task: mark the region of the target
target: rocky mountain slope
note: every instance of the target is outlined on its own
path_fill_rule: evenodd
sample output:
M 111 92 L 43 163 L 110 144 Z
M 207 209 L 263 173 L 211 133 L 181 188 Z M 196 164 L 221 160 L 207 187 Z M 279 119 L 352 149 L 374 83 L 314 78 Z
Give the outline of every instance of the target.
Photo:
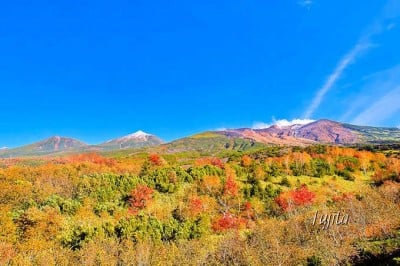
M 247 128 L 218 131 L 217 133 L 233 137 L 239 137 L 251 139 L 266 144 L 291 145 L 306 145 L 318 143 L 348 145 L 359 143 L 386 142 L 396 142 L 400 141 L 400 129 L 396 128 L 369 127 L 365 126 L 357 126 L 323 119 L 303 125 L 297 125 L 283 126 L 273 125 L 267 128 L 261 129 L 253 129 Z

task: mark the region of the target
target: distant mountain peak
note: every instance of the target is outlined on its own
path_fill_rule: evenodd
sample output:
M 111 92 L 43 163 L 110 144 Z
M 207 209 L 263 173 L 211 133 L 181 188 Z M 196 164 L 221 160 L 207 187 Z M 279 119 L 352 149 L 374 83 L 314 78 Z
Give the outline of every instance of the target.
M 8 150 L 10 148 L 6 147 L 1 147 L 0 150 Z
M 141 130 L 139 130 L 131 134 L 118 138 L 112 139 L 100 145 L 102 147 L 106 149 L 106 150 L 119 149 L 133 148 L 138 147 L 145 147 L 158 145 L 164 143 L 161 139 L 154 135 L 145 132 Z
M 259 128 L 254 128 L 250 131 L 249 129 L 231 130 L 227 130 L 221 133 L 229 136 L 240 137 L 250 139 L 267 144 L 292 145 L 306 145 L 318 143 L 348 145 L 359 143 L 386 141 L 400 141 L 400 130 L 395 128 L 388 128 L 365 126 L 358 126 L 325 119 L 321 119 L 315 121 L 307 119 L 296 119 L 291 121 L 283 120 L 275 121 L 274 125 L 266 126 Z
M 54 136 L 34 143 L 19 147 L 11 149 L 0 149 L 1 153 L 1 157 L 11 157 L 28 156 L 45 155 L 59 152 L 68 151 L 76 151 L 84 148 L 88 146 L 87 144 L 76 139 L 72 138 L 58 136 Z
M 152 134 L 149 134 L 141 130 L 139 130 L 134 133 L 130 134 L 124 137 L 126 137 L 137 138 L 149 136 Z
M 115 140 L 118 142 L 126 142 L 132 140 L 143 141 L 147 141 L 152 135 L 145 132 L 141 130 L 139 130 L 134 133 L 124 136 Z M 113 141 L 112 139 L 111 142 Z
M 154 136 L 151 134 L 149 134 L 141 130 L 139 130 L 135 132 L 116 139 L 112 139 L 106 142 L 107 143 L 118 142 L 118 143 L 122 142 L 126 142 L 131 140 L 146 141 L 150 136 Z
M 53 136 L 51 137 L 46 139 L 39 142 L 33 145 L 37 145 L 37 149 L 42 150 L 48 151 L 52 150 L 56 151 L 63 150 L 71 149 L 88 145 L 78 140 L 72 138 L 59 136 Z

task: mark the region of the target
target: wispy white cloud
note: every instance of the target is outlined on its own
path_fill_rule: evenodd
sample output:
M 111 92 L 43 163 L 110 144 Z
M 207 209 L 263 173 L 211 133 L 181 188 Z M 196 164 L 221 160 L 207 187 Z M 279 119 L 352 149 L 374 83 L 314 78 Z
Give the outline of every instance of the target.
M 271 124 L 263 122 L 255 122 L 252 127 L 254 129 L 262 129 L 267 128 L 271 126 Z
M 393 119 L 396 124 L 400 121 L 394 119 L 400 115 L 400 64 L 387 69 L 370 74 L 366 79 L 366 83 L 356 98 L 365 98 L 364 104 L 353 110 L 352 114 L 353 118 L 350 122 L 355 124 L 368 125 L 384 125 L 390 119 L 393 126 Z
M 360 79 L 358 91 L 353 93 L 351 97 L 345 100 L 347 108 L 344 111 L 344 112 L 340 118 L 340 121 L 344 121 L 351 122 L 358 116 L 367 109 L 372 106 L 375 102 L 379 101 L 382 97 L 394 89 L 400 86 L 400 64 L 392 67 L 388 69 L 378 71 L 367 75 Z M 375 124 L 377 121 L 378 123 L 382 121 L 375 120 Z
M 395 114 L 400 111 L 400 86 L 398 86 L 381 97 L 370 106 L 357 115 L 352 121 L 353 124 L 364 125 L 376 125 L 389 118 Z
M 313 3 L 313 0 L 302 0 L 298 2 L 299 5 L 308 9 L 310 9 Z
M 274 121 L 274 124 L 280 126 L 284 126 L 299 125 L 303 125 L 311 123 L 315 121 L 316 120 L 310 119 L 294 119 L 289 121 L 285 119 L 281 119 L 281 120 Z
M 395 27 L 394 23 L 387 24 L 387 20 L 394 18 L 399 16 L 400 10 L 399 6 L 398 1 L 394 0 L 389 0 L 384 7 L 382 11 L 376 20 L 367 27 L 366 30 L 356 44 L 338 63 L 334 71 L 330 74 L 321 88 L 319 88 L 311 103 L 306 110 L 304 114 L 304 118 L 308 118 L 312 116 L 319 107 L 323 100 L 325 96 L 333 87 L 337 81 L 341 77 L 343 73 L 350 64 L 355 62 L 356 59 L 364 52 L 365 52 L 372 47 L 376 46 L 372 41 L 372 37 L 373 37 L 385 31 L 389 31 Z
M 391 24 L 387 25 L 386 29 L 389 30 L 391 30 L 395 28 L 396 26 L 396 24 L 394 23 L 389 23 Z
M 260 129 L 267 128 L 273 125 L 276 125 L 282 127 L 294 125 L 303 125 L 311 123 L 315 121 L 316 120 L 308 119 L 295 119 L 291 120 L 283 119 L 277 120 L 273 119 L 272 123 L 257 122 L 254 123 L 252 128 L 255 129 Z
M 368 42 L 363 41 L 357 43 L 355 47 L 347 54 L 342 58 L 337 66 L 334 71 L 330 74 L 328 78 L 323 85 L 318 91 L 312 101 L 311 105 L 307 109 L 304 115 L 305 118 L 308 118 L 312 116 L 316 110 L 320 105 L 324 97 L 329 90 L 334 86 L 335 82 L 339 79 L 343 72 L 355 59 L 359 55 L 361 51 L 366 50 L 369 46 Z

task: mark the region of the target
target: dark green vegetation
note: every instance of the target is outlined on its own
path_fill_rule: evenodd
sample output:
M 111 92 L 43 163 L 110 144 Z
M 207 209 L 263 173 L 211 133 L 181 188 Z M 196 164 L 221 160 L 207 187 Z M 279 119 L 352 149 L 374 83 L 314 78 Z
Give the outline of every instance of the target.
M 369 126 L 359 126 L 348 124 L 343 124 L 345 127 L 359 134 L 361 142 L 383 143 L 388 142 L 398 142 L 400 139 L 400 129 L 398 128 L 373 127 Z
M 215 155 L 222 151 L 236 151 L 240 152 L 250 150 L 254 150 L 259 149 L 266 146 L 264 144 L 256 142 L 254 140 L 239 138 L 235 138 L 229 137 L 219 134 L 212 132 L 207 132 L 199 134 L 193 136 L 177 140 L 165 145 L 165 147 L 168 153 L 173 153 L 190 151 L 190 152 L 194 151 L 199 153 L 199 155 L 204 156 Z

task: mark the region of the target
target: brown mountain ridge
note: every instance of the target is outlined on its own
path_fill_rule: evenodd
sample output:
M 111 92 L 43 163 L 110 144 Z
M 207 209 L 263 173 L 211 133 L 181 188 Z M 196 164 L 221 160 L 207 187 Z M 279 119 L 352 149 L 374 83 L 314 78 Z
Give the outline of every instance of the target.
M 358 143 L 362 143 L 386 141 L 400 141 L 400 129 L 396 128 L 373 127 L 359 126 L 352 125 L 329 120 L 325 119 L 321 119 L 304 125 L 294 124 L 295 125 L 285 126 L 273 125 L 267 128 L 259 129 L 253 129 L 247 128 L 218 131 L 218 133 L 233 137 L 239 137 L 251 139 L 266 144 L 295 145 L 306 145 L 320 143 L 328 144 L 349 145 Z

